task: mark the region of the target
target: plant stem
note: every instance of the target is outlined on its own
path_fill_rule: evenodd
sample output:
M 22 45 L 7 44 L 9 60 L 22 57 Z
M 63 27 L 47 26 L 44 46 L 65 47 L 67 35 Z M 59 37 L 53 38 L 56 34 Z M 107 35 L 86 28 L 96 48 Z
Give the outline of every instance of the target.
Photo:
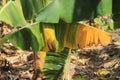
M 46 53 L 45 51 L 37 51 L 39 52 L 34 52 L 34 71 L 33 80 L 42 80 L 41 72 L 42 72 L 45 59 Z
M 71 80 L 70 67 L 70 61 L 71 49 L 69 49 L 68 57 L 67 58 L 65 62 L 64 71 L 63 79 L 61 80 Z

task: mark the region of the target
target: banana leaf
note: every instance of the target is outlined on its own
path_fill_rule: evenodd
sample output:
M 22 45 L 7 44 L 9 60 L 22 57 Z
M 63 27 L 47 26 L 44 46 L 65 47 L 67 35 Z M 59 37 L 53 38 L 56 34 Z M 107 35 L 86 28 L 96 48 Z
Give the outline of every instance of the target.
M 40 51 L 44 50 L 47 51 L 61 51 L 64 47 L 64 37 L 66 30 L 67 29 L 63 30 L 62 29 L 62 24 L 61 26 L 56 24 L 50 24 L 38 23 L 34 23 L 26 26 L 25 26 L 19 30 L 16 31 L 11 33 L 0 39 L 0 47 L 5 41 L 9 40 L 16 48 L 24 50 Z M 61 30 L 59 30 L 59 27 L 61 27 Z
M 26 20 L 30 20 L 34 18 L 35 18 L 35 16 L 39 13 L 37 12 L 41 12 L 39 11 L 46 5 L 46 1 L 48 0 L 20 0 L 21 2 L 23 13 Z
M 96 13 L 97 16 L 110 15 L 112 14 L 112 0 L 98 0 L 100 1 L 97 6 Z M 94 5 L 94 4 L 93 3 L 93 5 Z
M 28 21 L 33 19 L 37 16 L 41 9 L 42 9 L 47 6 L 47 5 L 53 1 L 54 0 L 20 0 L 21 2 L 21 4 L 24 16 L 27 21 L 28 19 Z
M 68 23 L 75 22 L 77 21 L 89 19 L 97 17 L 97 16 L 108 15 L 112 14 L 112 0 L 54 0 L 53 2 L 48 5 L 48 6 L 41 10 L 36 19 L 36 21 L 40 22 L 53 23 L 58 23 L 60 19 L 61 20 L 62 20 Z
M 7 35 L 1 39 L 0 40 L 0 44 L 4 44 L 2 43 L 8 40 L 13 44 L 16 48 L 24 50 L 30 50 L 34 51 L 43 50 L 44 44 L 43 36 L 42 32 L 43 34 L 41 27 L 40 28 L 39 23 L 35 23 L 31 24 L 27 26 L 26 26 L 23 28 L 12 33 Z
M 53 52 L 47 52 L 46 58 L 45 59 L 45 63 L 43 67 L 43 71 L 42 74 L 44 79 L 49 80 L 61 80 L 65 77 L 62 76 L 64 76 L 64 72 L 66 68 L 66 65 L 65 65 L 67 62 L 67 60 L 70 56 L 70 50 L 67 48 L 64 49 L 64 50 L 60 52 L 55 52 L 57 53 Z
M 86 25 L 78 23 L 70 24 L 60 23 L 64 25 L 56 24 L 52 24 L 38 23 L 35 23 L 28 25 L 19 30 L 16 31 L 12 33 L 7 35 L 1 39 L 0 40 L 0 44 L 2 44 L 8 39 L 14 45 L 19 49 L 27 50 L 38 51 L 43 51 L 41 50 L 48 51 L 59 51 L 63 50 L 64 47 L 67 47 L 73 49 L 79 48 L 83 48 L 87 46 L 90 46 L 94 44 L 97 45 L 99 44 L 106 45 L 110 43 L 112 38 L 110 34 L 106 32 L 99 29 L 95 28 L 91 26 Z M 65 27 L 67 28 L 62 28 Z
M 11 0 L 3 7 L 2 8 L 0 11 L 0 21 L 2 21 L 12 26 L 20 26 L 25 24 L 26 22 L 23 15 L 21 6 L 20 1 L 20 0 L 11 1 Z
M 112 3 L 112 0 L 96 0 L 92 1 L 88 0 L 84 1 L 85 0 L 70 0 L 72 1 L 67 0 L 44 0 L 46 1 L 40 0 L 28 0 L 30 1 L 22 0 L 17 0 L 13 1 L 9 1 L 5 7 L 0 11 L 0 20 L 1 20 L 13 26 L 19 26 L 25 24 L 25 22 L 24 17 L 25 17 L 26 20 L 30 20 L 36 17 L 37 16 L 36 20 L 37 22 L 41 22 L 58 23 L 60 19 L 68 23 L 72 22 L 76 22 L 77 21 L 89 19 L 97 17 L 97 16 L 108 15 L 112 14 L 112 8 L 112 4 L 115 3 L 115 2 Z M 15 5 L 14 8 L 11 8 L 11 5 Z M 114 10 L 118 7 L 114 7 L 116 8 L 113 8 Z M 50 4 L 48 5 L 46 7 L 46 4 Z M 18 7 L 19 5 L 19 9 L 17 9 Z M 17 16 L 15 15 L 16 13 L 17 15 Z M 69 1 L 69 3 L 67 2 Z M 21 5 L 20 3 L 21 1 Z M 22 10 L 21 8 L 22 6 Z M 24 16 L 23 15 L 24 13 Z M 21 18 L 18 18 L 19 17 Z

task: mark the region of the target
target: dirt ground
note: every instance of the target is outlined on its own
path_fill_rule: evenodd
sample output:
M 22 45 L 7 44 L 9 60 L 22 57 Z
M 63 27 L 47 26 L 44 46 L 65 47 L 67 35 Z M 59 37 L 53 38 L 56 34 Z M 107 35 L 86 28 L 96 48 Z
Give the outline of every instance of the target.
M 112 43 L 106 46 L 97 45 L 99 46 L 95 47 L 97 46 L 93 46 L 88 48 L 80 49 L 72 52 L 74 53 L 71 55 L 71 72 L 73 76 L 72 75 L 73 80 L 120 80 L 120 41 L 119 43 L 120 35 L 120 29 L 116 29 L 115 31 L 111 32 L 112 36 L 113 36 Z
M 107 46 L 103 46 L 99 45 L 98 46 L 94 46 L 87 48 L 75 50 L 72 51 L 70 66 L 70 75 L 72 76 L 73 80 L 120 80 L 120 44 L 119 40 L 120 36 L 120 29 L 116 29 L 116 30 L 110 33 L 113 35 L 113 39 L 112 43 Z M 18 50 L 12 46 L 12 44 L 8 42 L 6 42 L 0 50 L 0 80 L 32 80 L 33 70 L 33 53 L 31 52 Z

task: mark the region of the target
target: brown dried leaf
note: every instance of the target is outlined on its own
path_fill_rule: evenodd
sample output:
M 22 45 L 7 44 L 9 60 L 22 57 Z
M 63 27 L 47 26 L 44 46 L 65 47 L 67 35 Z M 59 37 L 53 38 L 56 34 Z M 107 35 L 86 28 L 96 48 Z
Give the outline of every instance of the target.
M 85 59 L 84 57 L 83 59 L 80 59 L 78 60 L 78 64 L 83 65 L 85 65 L 90 59 L 91 58 L 87 58 Z

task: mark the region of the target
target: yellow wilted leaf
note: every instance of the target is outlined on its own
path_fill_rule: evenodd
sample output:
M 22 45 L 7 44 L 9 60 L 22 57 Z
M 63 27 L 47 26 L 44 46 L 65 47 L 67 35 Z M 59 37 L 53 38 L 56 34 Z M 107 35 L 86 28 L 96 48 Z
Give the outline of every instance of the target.
M 85 47 L 85 41 L 87 32 L 85 32 L 84 28 L 86 27 L 80 26 L 79 28 L 79 24 L 76 32 L 76 45 L 77 43 L 78 47 L 82 48 Z M 83 36 L 84 33 L 84 38 Z
M 45 25 L 43 27 L 44 36 L 45 42 L 46 45 L 44 49 L 45 51 L 54 50 L 55 52 L 56 48 L 56 39 L 54 30 L 53 26 L 49 26 Z
M 88 25 L 80 24 L 81 23 L 77 24 L 67 24 L 66 27 L 65 33 L 63 38 L 60 39 L 64 41 L 64 47 L 66 47 L 74 49 L 76 48 L 77 45 L 78 47 L 79 48 L 83 48 L 88 46 L 92 46 L 93 44 L 97 45 L 99 44 L 106 45 L 110 43 L 111 43 L 112 37 L 110 34 L 104 31 Z M 44 50 L 48 51 L 49 50 L 53 50 L 55 51 L 57 47 L 56 48 L 57 44 L 56 45 L 57 40 L 55 34 L 55 27 L 53 26 L 48 25 L 44 25 L 43 29 L 45 42 L 46 46 L 45 46 Z M 58 43 L 61 44 L 63 43 Z
M 89 30 L 90 39 L 89 46 L 93 46 L 92 45 L 94 42 L 94 36 L 95 38 L 94 34 L 94 30 L 89 27 L 88 31 Z M 91 33 L 92 33 L 92 34 L 91 35 Z
M 111 43 L 112 37 L 110 34 L 104 31 L 91 26 L 82 24 L 78 24 L 78 27 L 76 33 L 76 44 L 77 44 L 79 48 L 83 48 L 87 46 L 92 46 L 93 44 L 98 45 L 99 44 L 106 45 L 110 43 Z
M 99 40 L 102 45 L 107 45 L 107 44 L 111 43 L 112 37 L 110 34 L 105 32 L 106 31 L 99 30 L 99 34 L 98 32 L 99 36 Z
M 95 36 L 94 39 L 94 44 L 97 45 L 98 45 L 99 41 L 99 35 L 97 30 L 94 30 L 93 36 Z

